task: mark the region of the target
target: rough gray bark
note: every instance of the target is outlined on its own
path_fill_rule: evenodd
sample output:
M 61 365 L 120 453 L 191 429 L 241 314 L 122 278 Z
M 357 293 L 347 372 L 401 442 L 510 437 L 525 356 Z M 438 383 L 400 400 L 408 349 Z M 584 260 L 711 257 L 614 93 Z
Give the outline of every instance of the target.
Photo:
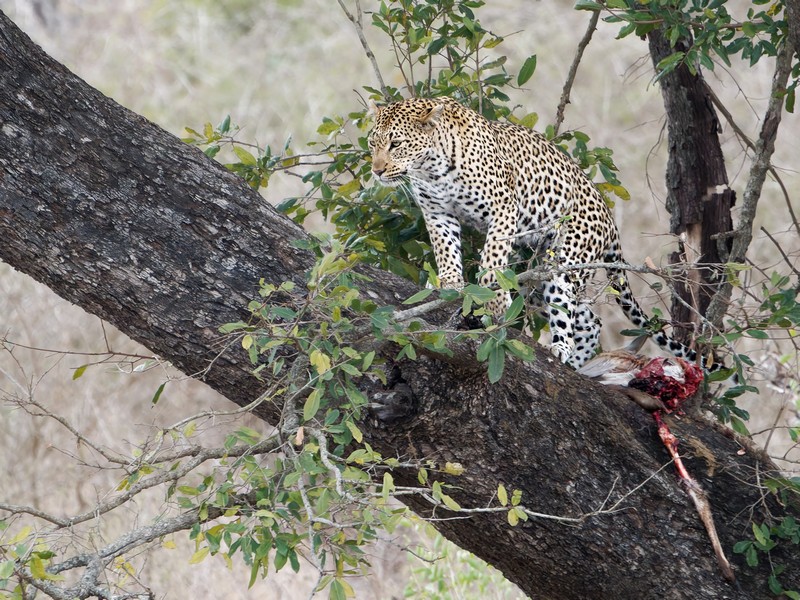
M 577 527 L 537 518 L 511 529 L 502 513 L 438 522 L 444 535 L 493 564 L 532 597 L 546 599 L 639 598 L 764 598 L 768 568 L 748 569 L 730 550 L 736 541 L 749 537 L 751 517 L 761 522 L 766 509 L 779 516 L 786 511 L 751 482 L 772 468 L 756 451 L 739 455 L 740 444 L 702 420 L 672 420 L 691 469 L 710 496 L 722 542 L 737 569 L 739 590 L 722 579 L 707 537 L 689 501 L 677 484 L 658 439 L 650 416 L 627 399 L 587 380 L 540 351 L 532 365 L 510 360 L 502 382 L 490 386 L 482 366 L 465 350 L 449 361 L 429 355 L 395 364 L 392 388 L 379 392 L 408 411 L 390 425 L 372 419 L 363 425 L 366 440 L 384 454 L 460 462 L 467 469 L 462 476 L 443 478 L 460 488 L 453 496 L 464 507 L 488 506 L 500 482 L 523 491 L 523 503 L 533 511 L 575 517 L 623 499 L 616 512 L 590 517 Z M 0 13 L 0 259 L 50 286 L 56 293 L 110 322 L 186 373 L 198 375 L 236 404 L 244 405 L 259 394 L 259 383 L 248 375 L 249 365 L 240 350 L 227 350 L 210 365 L 223 348 L 217 325 L 246 317 L 245 307 L 261 277 L 275 284 L 290 278 L 300 285 L 314 257 L 288 244 L 305 233 L 278 214 L 242 182 L 196 150 L 110 100 L 49 58 Z M 414 293 L 411 284 L 386 273 L 364 270 L 373 278 L 364 289 L 378 304 L 395 304 Z M 258 410 L 259 417 L 275 424 L 281 408 L 265 402 Z M 412 482 L 415 472 L 397 472 L 395 481 Z M 423 515 L 430 510 L 420 499 L 409 504 Z M 784 583 L 799 586 L 796 569 Z M 776 555 L 775 562 L 790 563 L 792 558 Z
M 789 39 L 794 51 L 795 56 L 800 57 L 800 0 L 787 0 L 784 2 L 785 6 L 787 23 L 789 31 Z
M 697 262 L 705 266 L 689 270 L 674 286 L 680 299 L 674 299 L 671 308 L 672 321 L 676 326 L 675 337 L 687 343 L 702 331 L 701 320 L 712 298 L 725 278 L 719 265 L 728 261 L 730 237 L 715 238 L 719 234 L 730 234 L 733 229 L 731 210 L 735 202 L 735 192 L 729 188 L 726 168 L 718 135 L 720 124 L 701 73 L 693 75 L 686 66 L 682 65 L 659 79 L 667 117 L 669 156 L 666 176 L 667 188 L 666 208 L 670 214 L 670 232 L 685 239 L 680 250 L 670 256 L 670 263 Z M 648 34 L 650 53 L 654 66 L 681 47 L 671 48 L 662 31 L 656 30 Z M 688 41 L 679 39 L 679 46 Z

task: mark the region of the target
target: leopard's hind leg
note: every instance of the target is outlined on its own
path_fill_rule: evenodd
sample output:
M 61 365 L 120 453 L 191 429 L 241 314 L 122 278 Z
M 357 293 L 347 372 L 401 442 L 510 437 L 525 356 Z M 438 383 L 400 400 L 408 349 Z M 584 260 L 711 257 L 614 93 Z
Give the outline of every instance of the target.
M 595 314 L 587 303 L 583 302 L 577 306 L 573 316 L 573 323 L 574 331 L 573 338 L 575 343 L 573 352 L 568 361 L 568 364 L 577 369 L 584 365 L 586 362 L 594 356 L 598 345 L 601 328 L 601 319 Z

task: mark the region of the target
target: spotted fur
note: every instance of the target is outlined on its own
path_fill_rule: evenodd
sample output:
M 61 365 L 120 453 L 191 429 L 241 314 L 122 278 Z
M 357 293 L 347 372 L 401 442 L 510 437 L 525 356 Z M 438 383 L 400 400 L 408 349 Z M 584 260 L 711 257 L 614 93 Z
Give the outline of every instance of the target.
M 381 107 L 371 105 L 375 126 L 369 137 L 373 174 L 382 184 L 393 186 L 409 181 L 431 238 L 441 284 L 446 287 L 462 287 L 461 223 L 467 223 L 487 233 L 481 258 L 482 286 L 495 283 L 494 270 L 506 268 L 513 244 L 525 245 L 543 250 L 558 265 L 621 261 L 619 235 L 610 211 L 597 189 L 574 161 L 540 134 L 520 126 L 492 121 L 448 98 L 426 99 L 415 98 Z M 600 322 L 583 297 L 585 283 L 592 275 L 587 269 L 558 274 L 543 285 L 543 297 L 548 313 L 553 354 L 577 368 L 593 356 L 599 340 Z M 609 281 L 618 292 L 617 301 L 634 326 L 645 328 L 649 321 L 634 298 L 622 270 L 606 268 Z M 654 341 L 677 356 L 694 361 L 696 353 L 659 332 Z M 504 313 L 508 298 L 501 293 L 488 307 L 498 316 Z

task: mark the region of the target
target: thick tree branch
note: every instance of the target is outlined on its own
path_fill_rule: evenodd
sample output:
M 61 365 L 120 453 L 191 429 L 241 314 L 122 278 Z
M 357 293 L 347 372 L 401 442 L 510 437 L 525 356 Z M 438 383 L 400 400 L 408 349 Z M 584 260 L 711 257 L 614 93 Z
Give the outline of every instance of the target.
M 4 16 L 0 19 L 0 258 L 49 286 L 58 294 L 109 321 L 187 374 L 200 373 L 208 384 L 242 407 L 259 398 L 263 386 L 248 374 L 251 367 L 244 353 L 229 350 L 217 330 L 221 323 L 248 319 L 247 306 L 261 277 L 273 285 L 291 279 L 301 291 L 315 257 L 289 244 L 306 234 L 276 212 L 242 182 L 199 152 L 100 94 L 43 53 Z M 508 357 L 503 380 L 490 386 L 483 365 L 476 362 L 470 342 L 464 342 L 454 363 L 424 353 L 415 361 L 395 361 L 396 348 L 383 347 L 390 385 L 363 389 L 375 404 L 385 397 L 399 403 L 392 426 L 371 417 L 359 425 L 367 441 L 384 456 L 464 464 L 463 475 L 434 474 L 454 487 L 453 497 L 464 507 L 489 507 L 500 483 L 522 491 L 522 501 L 533 513 L 577 517 L 622 500 L 614 514 L 596 515 L 576 527 L 537 517 L 511 529 L 502 513 L 490 512 L 436 523 L 446 536 L 496 566 L 530 595 L 540 598 L 691 598 L 762 598 L 769 565 L 746 571 L 740 556 L 733 557 L 742 589 L 735 593 L 719 572 L 709 540 L 690 503 L 668 469 L 660 470 L 668 460 L 655 434 L 650 416 L 631 401 L 578 375 L 541 350 L 529 365 Z M 749 518 L 761 520 L 787 511 L 754 484 L 753 473 L 771 469 L 757 454 L 739 454 L 740 444 L 703 422 L 684 417 L 669 426 L 698 453 L 686 463 L 708 493 L 726 551 L 750 531 Z M 379 305 L 398 305 L 416 290 L 408 281 L 366 267 L 363 294 Z M 263 401 L 253 411 L 272 425 L 280 421 L 282 405 Z M 417 487 L 416 473 L 409 468 L 395 471 L 397 487 Z M 414 510 L 430 517 L 434 509 L 423 497 L 403 496 Z M 443 323 L 449 315 L 433 312 L 429 320 Z

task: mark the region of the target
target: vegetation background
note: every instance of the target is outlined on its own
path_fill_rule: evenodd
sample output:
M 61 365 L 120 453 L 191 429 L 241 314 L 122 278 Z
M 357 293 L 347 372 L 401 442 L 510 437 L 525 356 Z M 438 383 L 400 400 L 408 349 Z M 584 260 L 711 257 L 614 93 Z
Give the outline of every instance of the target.
M 333 0 L 0 0 L 0 8 L 48 52 L 99 90 L 179 136 L 185 127 L 219 122 L 228 114 L 243 127 L 239 139 L 281 147 L 290 135 L 298 152 L 312 138 L 323 116 L 349 113 L 360 105 L 358 89 L 376 82 L 351 24 Z M 14 396 L 32 388 L 34 398 L 101 443 L 127 452 L 157 429 L 203 408 L 227 410 L 231 404 L 200 383 L 160 367 L 138 373 L 115 365 L 93 367 L 73 382 L 74 368 L 92 362 L 91 356 L 61 352 L 102 352 L 108 346 L 122 353 L 148 353 L 113 328 L 56 296 L 46 287 L 0 263 L 0 336 L 19 344 L 12 352 L 0 352 L 0 394 Z M 663 206 L 666 151 L 662 101 L 645 43 L 633 37 L 615 41 L 618 26 L 601 23 L 581 65 L 563 129 L 578 128 L 590 134 L 595 144 L 612 148 L 621 179 L 633 198 L 615 207 L 628 261 L 639 264 L 649 255 L 659 265 L 674 247 Z M 85 511 L 117 484 L 109 474 L 84 463 L 72 436 L 54 421 L 34 417 L 8 404 L 0 406 L 0 477 L 4 498 L 60 514 Z M 502 49 L 513 73 L 531 53 L 539 55 L 537 71 L 524 90 L 512 92 L 512 101 L 540 114 L 540 128 L 552 122 L 566 73 L 590 15 L 561 0 L 494 0 L 478 12 L 483 26 L 507 37 Z M 147 558 L 142 574 L 161 598 L 305 598 L 314 582 L 287 570 L 247 590 L 248 569 L 237 562 L 230 571 L 220 559 L 188 565 L 194 546 L 185 536 L 175 536 L 175 547 L 158 550 Z M 499 586 L 490 595 L 469 579 L 472 558 L 436 543 L 450 557 L 436 565 L 451 591 L 439 593 L 430 582 L 430 568 L 401 549 L 424 536 L 420 528 L 375 545 L 372 576 L 354 583 L 360 597 L 518 597 L 512 586 Z M 755 137 L 770 86 L 772 60 L 761 60 L 755 67 L 738 69 L 732 68 L 705 74 L 742 129 Z M 761 206 L 756 228 L 764 226 L 790 250 L 798 250 L 800 241 L 793 239 L 778 186 L 768 179 Z M 748 428 L 756 433 L 794 415 L 783 407 L 788 397 L 757 383 L 763 392 L 740 403 L 753 414 Z M 774 160 L 790 190 L 800 187 L 796 164 L 800 126 L 792 114 L 783 123 Z M 145 521 L 159 512 L 159 491 L 142 500 L 128 515 L 111 516 L 98 523 L 98 536 L 122 530 L 134 519 Z M 724 148 L 734 189 L 741 193 L 745 150 L 724 122 Z M 400 87 L 386 37 L 366 30 L 388 84 Z M 275 176 L 264 196 L 274 203 L 304 190 L 298 178 Z M 751 246 L 750 258 L 763 266 L 775 264 L 774 247 L 761 232 Z M 605 319 L 603 346 L 616 347 L 623 342 L 613 334 L 623 327 L 613 309 Z M 780 429 L 770 441 L 770 454 L 780 456 L 794 447 Z M 633 281 L 644 304 L 660 301 L 643 281 Z M 221 418 L 206 435 L 220 439 L 235 426 Z M 157 406 L 149 401 L 165 377 L 172 381 Z M 265 424 L 253 418 L 243 423 L 260 431 Z M 362 0 L 365 11 L 374 3 Z

